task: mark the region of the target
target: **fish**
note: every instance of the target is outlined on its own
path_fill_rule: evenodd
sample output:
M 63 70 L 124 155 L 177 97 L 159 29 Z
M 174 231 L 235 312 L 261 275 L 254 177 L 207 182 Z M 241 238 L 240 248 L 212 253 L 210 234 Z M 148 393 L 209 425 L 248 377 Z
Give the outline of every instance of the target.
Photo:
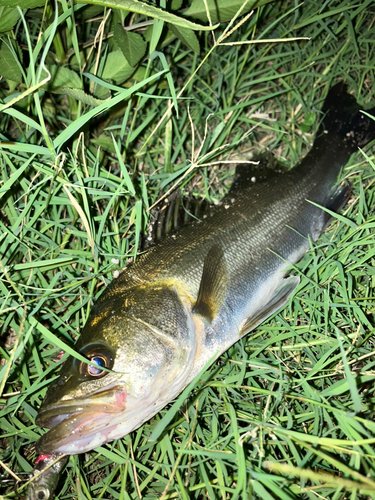
M 212 362 L 237 341 L 285 305 L 298 287 L 299 277 L 290 274 L 290 268 L 303 257 L 331 220 L 333 212 L 338 212 L 350 197 L 350 185 L 336 185 L 338 174 L 352 154 L 375 138 L 375 121 L 361 112 L 355 98 L 348 93 L 346 84 L 340 83 L 330 89 L 322 109 L 322 123 L 311 149 L 297 167 L 287 169 L 266 156 L 261 158 L 258 166 L 238 165 L 232 187 L 220 203 L 210 208 L 201 216 L 177 229 L 171 231 L 121 272 L 98 299 L 74 348 L 85 360 L 70 356 L 62 367 L 58 378 L 50 384 L 36 420 L 38 426 L 49 429 L 37 442 L 36 448 L 38 455 L 71 455 L 84 453 L 107 442 L 121 438 L 141 426 L 178 395 L 201 371 L 208 363 Z
M 68 457 L 57 454 L 53 454 L 51 455 L 42 455 L 38 457 L 35 463 L 35 466 L 30 478 L 30 482 L 25 496 L 27 500 L 49 500 L 52 496 L 56 488 L 59 478 L 61 472 L 68 460 Z

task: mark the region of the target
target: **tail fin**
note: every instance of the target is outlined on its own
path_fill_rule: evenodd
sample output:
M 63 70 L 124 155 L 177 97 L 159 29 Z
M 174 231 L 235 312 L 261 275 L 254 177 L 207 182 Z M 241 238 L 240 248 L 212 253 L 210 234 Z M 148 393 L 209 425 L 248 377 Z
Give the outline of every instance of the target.
M 323 121 L 324 134 L 332 132 L 336 135 L 339 135 L 343 140 L 346 148 L 351 152 L 357 151 L 358 147 L 362 147 L 375 138 L 375 121 L 361 112 L 363 107 L 358 105 L 355 98 L 347 92 L 347 88 L 344 83 L 340 83 L 331 88 L 324 103 L 322 110 L 325 114 Z M 375 107 L 367 111 L 371 115 L 375 116 Z

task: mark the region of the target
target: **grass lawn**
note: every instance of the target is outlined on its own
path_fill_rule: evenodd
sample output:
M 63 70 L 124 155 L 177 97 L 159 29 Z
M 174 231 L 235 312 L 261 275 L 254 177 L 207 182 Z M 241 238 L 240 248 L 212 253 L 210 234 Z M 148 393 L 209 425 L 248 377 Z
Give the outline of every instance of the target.
M 57 377 L 60 350 L 71 351 L 95 300 L 119 270 L 139 253 L 151 208 L 159 195 L 179 184 L 184 194 L 216 202 L 228 191 L 237 160 L 250 160 L 257 151 L 270 151 L 287 166 L 295 166 L 311 146 L 321 117 L 319 111 L 330 86 L 343 79 L 362 104 L 375 103 L 375 7 L 372 0 L 288 1 L 263 2 L 251 14 L 250 2 L 219 0 L 219 10 L 212 8 L 213 1 L 150 1 L 142 11 L 141 2 L 120 0 L 93 5 L 60 1 L 57 12 L 54 2 L 23 0 L 25 7 L 37 6 L 24 11 L 0 6 L 0 76 L 0 289 L 1 299 L 0 388 L 0 492 L 7 498 L 16 498 L 15 483 L 20 490 L 33 467 L 36 442 L 43 432 L 34 421 L 50 381 Z M 374 418 L 375 346 L 375 156 L 374 143 L 354 155 L 341 174 L 354 185 L 349 203 L 293 271 L 302 281 L 288 305 L 231 348 L 205 372 L 186 400 L 184 395 L 130 435 L 85 454 L 71 457 L 57 489 L 58 499 L 184 499 L 375 499 L 375 425 Z M 208 27 L 206 8 L 216 29 L 200 30 L 198 25 Z M 119 9 L 123 4 L 135 12 Z

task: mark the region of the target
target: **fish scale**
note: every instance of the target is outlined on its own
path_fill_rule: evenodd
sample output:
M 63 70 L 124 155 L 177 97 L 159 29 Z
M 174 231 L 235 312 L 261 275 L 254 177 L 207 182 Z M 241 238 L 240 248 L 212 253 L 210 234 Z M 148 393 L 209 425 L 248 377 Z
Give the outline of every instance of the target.
M 59 378 L 51 383 L 37 419 L 37 425 L 51 429 L 37 442 L 37 451 L 49 461 L 63 454 L 83 453 L 106 442 L 122 437 L 140 426 L 180 393 L 202 368 L 285 304 L 298 286 L 299 277 L 287 275 L 291 265 L 299 261 L 329 222 L 329 216 L 320 206 L 337 212 L 349 197 L 348 186 L 333 187 L 339 172 L 353 152 L 375 138 L 375 122 L 362 114 L 354 98 L 347 94 L 345 86 L 340 84 L 330 90 L 323 107 L 324 121 L 311 150 L 297 167 L 287 171 L 265 157 L 260 158 L 260 166 L 238 167 L 233 186 L 219 206 L 212 207 L 203 217 L 168 235 L 127 267 L 99 298 L 76 345 L 76 350 L 88 359 L 86 364 L 70 356 L 62 368 Z M 37 498 L 38 483 L 45 489 L 57 473 L 47 471 L 41 473 L 28 495 L 28 500 Z M 170 209 L 167 218 L 169 226 L 177 210 Z M 156 231 L 161 234 L 161 226 L 155 223 Z

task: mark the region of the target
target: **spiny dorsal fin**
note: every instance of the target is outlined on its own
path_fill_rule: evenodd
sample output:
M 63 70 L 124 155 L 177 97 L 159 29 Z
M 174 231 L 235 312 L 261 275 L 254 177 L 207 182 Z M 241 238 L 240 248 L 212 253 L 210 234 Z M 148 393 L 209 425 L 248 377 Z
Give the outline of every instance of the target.
M 180 228 L 188 224 L 194 220 L 200 219 L 209 211 L 210 205 L 207 201 L 192 198 L 182 197 L 178 188 L 159 203 L 151 213 L 150 222 L 148 227 L 146 240 L 143 246 L 146 249 L 162 240 L 166 236 L 176 231 Z
M 266 152 L 254 157 L 253 161 L 259 163 L 255 164 L 240 163 L 236 167 L 236 171 L 233 183 L 227 196 L 231 196 L 236 193 L 239 189 L 246 187 L 250 185 L 265 181 L 274 176 L 284 173 L 287 169 L 277 161 L 273 154 Z
M 193 312 L 199 314 L 207 321 L 211 323 L 219 311 L 224 301 L 227 287 L 228 277 L 227 268 L 223 251 L 218 245 L 214 245 L 208 253 L 205 259 L 200 286 L 196 303 L 193 308 Z
M 151 212 L 150 221 L 147 229 L 147 233 L 142 245 L 144 250 L 157 243 L 166 236 L 197 219 L 201 219 L 215 207 L 205 200 L 197 199 L 190 197 L 182 197 L 179 189 L 176 189 L 160 202 Z M 267 180 L 272 176 L 278 175 L 282 173 L 286 170 L 275 158 L 271 153 L 264 153 L 253 159 L 259 164 L 245 164 L 239 163 L 236 167 L 236 171 L 233 183 L 228 193 L 224 199 L 229 196 L 232 197 L 238 189 L 246 187 L 250 184 L 261 182 Z

